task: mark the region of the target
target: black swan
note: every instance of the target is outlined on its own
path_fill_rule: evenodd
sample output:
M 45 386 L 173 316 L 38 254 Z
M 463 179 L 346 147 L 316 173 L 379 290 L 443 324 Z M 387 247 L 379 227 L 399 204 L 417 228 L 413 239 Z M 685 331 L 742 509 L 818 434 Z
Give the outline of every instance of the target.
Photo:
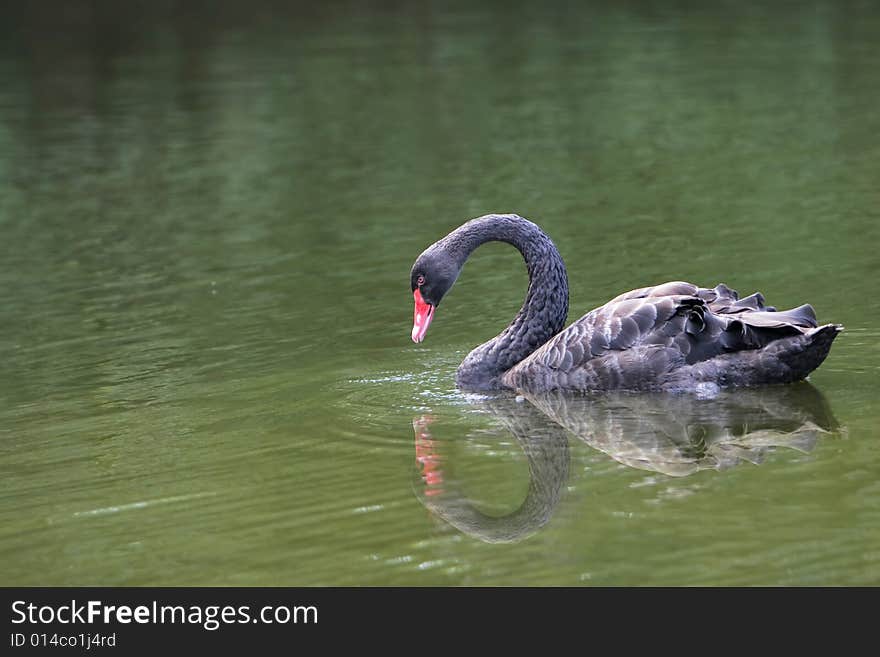
M 411 286 L 415 302 L 412 341 L 421 343 L 441 299 L 454 284 L 467 258 L 481 243 L 498 240 L 515 246 L 524 257 L 529 277 L 527 296 L 518 314 L 499 335 L 472 350 L 457 369 L 457 385 L 466 390 L 509 389 L 535 391 L 653 390 L 696 391 L 721 387 L 793 382 L 804 378 L 822 363 L 842 325 L 818 326 L 813 308 L 807 304 L 785 312 L 766 305 L 760 292 L 741 299 L 736 292 L 722 283 L 711 289 L 679 281 L 628 291 L 589 313 L 563 330 L 568 311 L 568 280 L 563 260 L 553 242 L 537 225 L 515 214 L 490 215 L 472 219 L 426 249 L 416 260 L 411 270 Z

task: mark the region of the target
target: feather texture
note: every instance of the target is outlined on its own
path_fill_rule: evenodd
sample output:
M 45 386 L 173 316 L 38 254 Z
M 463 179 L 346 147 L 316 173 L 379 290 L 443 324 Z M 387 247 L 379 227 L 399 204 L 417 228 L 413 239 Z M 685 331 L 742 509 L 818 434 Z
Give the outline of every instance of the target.
M 766 305 L 760 292 L 739 300 L 737 292 L 722 284 L 710 289 L 679 281 L 624 293 L 576 321 L 506 373 L 501 382 L 507 387 L 526 390 L 690 389 L 701 383 L 737 385 L 799 380 L 822 361 L 840 327 L 831 324 L 818 330 L 814 311 L 808 304 L 785 312 Z

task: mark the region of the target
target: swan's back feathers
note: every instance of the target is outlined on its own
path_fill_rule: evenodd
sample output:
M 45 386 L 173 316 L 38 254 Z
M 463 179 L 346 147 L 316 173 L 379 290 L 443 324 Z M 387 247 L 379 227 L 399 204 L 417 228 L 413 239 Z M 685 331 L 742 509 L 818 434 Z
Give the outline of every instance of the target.
M 627 389 L 688 388 L 702 382 L 738 385 L 801 379 L 820 364 L 839 328 L 825 335 L 826 348 L 817 346 L 812 358 L 809 351 L 817 329 L 816 315 L 809 304 L 781 312 L 766 304 L 763 295 L 756 293 L 740 299 L 736 291 L 722 284 L 711 289 L 678 281 L 625 293 L 589 313 L 560 333 L 508 372 L 502 380 L 506 386 L 531 390 L 568 389 Z M 789 355 L 806 351 L 808 356 L 791 359 Z

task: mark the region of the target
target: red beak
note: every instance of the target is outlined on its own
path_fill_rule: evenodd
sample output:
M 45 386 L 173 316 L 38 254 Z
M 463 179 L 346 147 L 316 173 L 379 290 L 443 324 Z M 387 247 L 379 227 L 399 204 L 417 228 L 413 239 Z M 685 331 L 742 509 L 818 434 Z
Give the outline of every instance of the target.
M 432 320 L 434 312 L 434 306 L 425 302 L 422 297 L 418 287 L 413 294 L 415 302 L 413 326 L 411 337 L 415 343 L 420 343 L 423 339 Z

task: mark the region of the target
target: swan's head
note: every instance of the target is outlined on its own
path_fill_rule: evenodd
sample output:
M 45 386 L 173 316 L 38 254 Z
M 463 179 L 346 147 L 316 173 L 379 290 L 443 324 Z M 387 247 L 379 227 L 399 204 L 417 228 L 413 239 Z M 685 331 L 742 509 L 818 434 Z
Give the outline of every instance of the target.
M 437 243 L 428 248 L 418 257 L 411 270 L 411 286 L 415 303 L 413 328 L 411 336 L 414 342 L 419 343 L 423 340 L 433 317 L 435 309 L 456 280 L 461 270 L 461 264 L 446 250 Z

